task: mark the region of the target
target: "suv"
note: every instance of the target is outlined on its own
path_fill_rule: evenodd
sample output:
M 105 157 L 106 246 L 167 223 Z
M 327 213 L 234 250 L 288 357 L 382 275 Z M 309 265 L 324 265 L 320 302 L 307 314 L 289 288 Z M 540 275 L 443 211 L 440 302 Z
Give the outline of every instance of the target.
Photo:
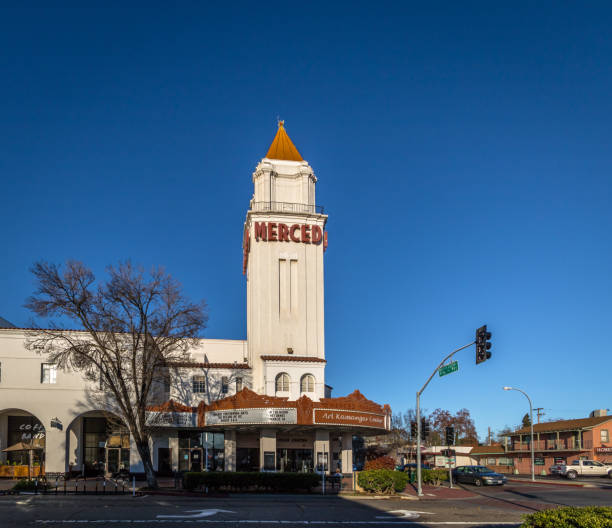
M 561 466 L 559 474 L 571 480 L 575 479 L 579 476 L 606 476 L 612 479 L 612 467 L 597 461 L 589 460 L 573 460 L 571 464 Z

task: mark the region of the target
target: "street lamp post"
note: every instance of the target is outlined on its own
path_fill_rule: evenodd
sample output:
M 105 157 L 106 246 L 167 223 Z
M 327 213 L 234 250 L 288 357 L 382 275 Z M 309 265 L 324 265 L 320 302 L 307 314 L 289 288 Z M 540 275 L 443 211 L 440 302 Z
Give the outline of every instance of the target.
M 504 386 L 503 389 L 507 391 L 511 390 L 515 390 L 522 393 L 528 400 L 530 408 L 530 433 L 531 441 L 530 439 L 531 449 L 531 480 L 535 481 L 534 445 L 533 422 L 533 409 L 532 402 L 529 396 L 522 390 L 514 387 Z

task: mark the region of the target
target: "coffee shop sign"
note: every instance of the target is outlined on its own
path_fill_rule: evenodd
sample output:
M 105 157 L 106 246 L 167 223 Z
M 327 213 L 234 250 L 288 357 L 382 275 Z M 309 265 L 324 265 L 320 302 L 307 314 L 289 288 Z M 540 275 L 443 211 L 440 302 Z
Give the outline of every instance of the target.
M 40 439 L 45 438 L 45 430 L 42 424 L 38 423 L 33 425 L 29 424 L 22 424 L 18 427 L 21 432 L 21 437 L 22 441 L 28 441 L 34 439 Z

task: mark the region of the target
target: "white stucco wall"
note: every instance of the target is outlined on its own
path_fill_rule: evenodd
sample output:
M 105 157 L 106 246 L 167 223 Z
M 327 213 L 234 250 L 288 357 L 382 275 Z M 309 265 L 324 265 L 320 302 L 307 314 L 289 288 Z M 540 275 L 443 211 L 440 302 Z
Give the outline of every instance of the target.
M 250 233 L 250 248 L 247 264 L 247 336 L 249 359 L 254 368 L 254 384 L 257 391 L 268 393 L 268 380 L 260 359 L 262 355 L 288 355 L 288 349 L 292 349 L 294 356 L 325 358 L 324 325 L 324 271 L 323 262 L 324 246 L 323 241 L 317 244 L 291 241 L 274 241 L 259 239 L 255 236 L 255 223 L 299 225 L 317 226 L 323 233 L 328 216 L 315 213 L 315 189 L 316 177 L 307 162 L 298 162 L 263 159 L 253 173 L 254 191 L 251 208 L 247 214 L 245 229 Z M 262 210 L 257 204 L 272 202 L 268 211 Z M 294 212 L 280 212 L 276 209 L 288 210 Z M 278 201 L 289 205 L 278 205 Z

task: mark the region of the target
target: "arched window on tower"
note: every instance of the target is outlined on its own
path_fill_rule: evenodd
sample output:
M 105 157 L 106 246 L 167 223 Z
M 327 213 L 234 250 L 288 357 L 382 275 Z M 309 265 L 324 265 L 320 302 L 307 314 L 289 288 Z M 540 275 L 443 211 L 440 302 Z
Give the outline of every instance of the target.
M 314 392 L 315 384 L 315 377 L 311 374 L 306 374 L 301 377 L 301 381 L 300 386 L 301 393 L 309 392 L 310 393 Z
M 275 387 L 275 392 L 290 392 L 290 376 L 286 373 L 281 373 L 276 376 Z

